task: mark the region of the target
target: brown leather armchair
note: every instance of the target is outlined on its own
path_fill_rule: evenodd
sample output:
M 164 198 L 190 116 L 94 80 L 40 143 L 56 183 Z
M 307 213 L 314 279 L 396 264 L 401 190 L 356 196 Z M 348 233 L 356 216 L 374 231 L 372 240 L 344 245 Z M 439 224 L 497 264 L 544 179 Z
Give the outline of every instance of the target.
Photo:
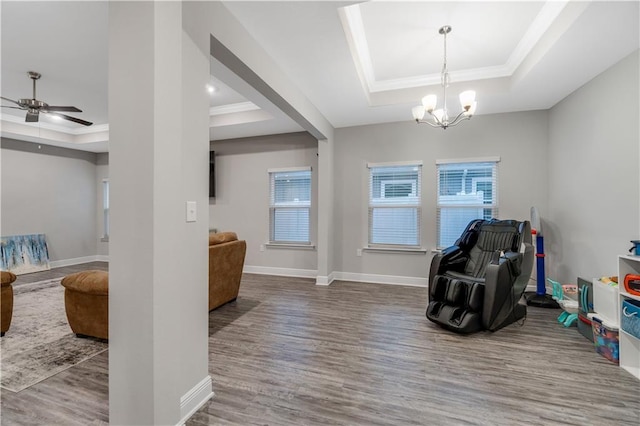
M 238 240 L 236 232 L 222 232 L 220 233 L 210 233 L 209 238 L 209 311 L 229 302 L 236 300 L 238 295 L 246 251 L 246 241 Z
M 1 313 L 0 324 L 0 336 L 4 336 L 5 332 L 9 329 L 12 320 L 13 302 L 13 291 L 12 284 L 17 278 L 15 274 L 7 271 L 0 271 L 0 280 L 1 284 L 0 297 L 0 309 Z

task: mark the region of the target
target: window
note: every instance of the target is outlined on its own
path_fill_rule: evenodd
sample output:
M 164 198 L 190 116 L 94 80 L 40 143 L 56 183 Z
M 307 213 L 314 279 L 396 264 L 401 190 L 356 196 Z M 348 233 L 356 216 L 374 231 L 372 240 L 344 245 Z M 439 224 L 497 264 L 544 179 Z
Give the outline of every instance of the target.
M 109 180 L 105 178 L 102 182 L 102 186 L 103 200 L 102 204 L 103 208 L 103 232 L 102 241 L 108 241 L 109 237 Z
M 403 163 L 369 164 L 369 204 L 368 208 L 369 246 L 389 246 L 420 247 L 421 191 L 421 178 L 422 164 L 418 162 L 411 163 Z
M 310 244 L 310 218 L 311 196 L 311 167 L 269 170 L 270 184 L 270 243 L 291 244 Z
M 497 218 L 498 214 L 497 191 L 497 166 L 500 158 L 469 162 L 458 162 L 446 160 L 437 161 L 437 170 L 438 190 L 437 209 L 438 247 L 445 248 L 454 244 L 470 221 L 477 219 L 486 219 Z

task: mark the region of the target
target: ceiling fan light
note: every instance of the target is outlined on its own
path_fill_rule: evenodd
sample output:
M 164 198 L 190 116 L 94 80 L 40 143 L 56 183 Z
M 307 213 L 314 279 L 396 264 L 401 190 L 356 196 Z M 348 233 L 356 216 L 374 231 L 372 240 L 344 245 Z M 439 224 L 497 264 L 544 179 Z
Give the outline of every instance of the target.
M 476 93 L 472 90 L 468 90 L 461 93 L 460 93 L 459 97 L 462 107 L 466 109 L 467 106 L 471 106 L 475 100 Z
M 422 103 L 424 107 L 425 111 L 429 112 L 430 113 L 434 110 L 437 104 L 437 95 L 432 94 L 426 96 L 422 98 Z
M 424 117 L 426 111 L 424 107 L 425 106 L 419 105 L 412 108 L 412 112 L 414 120 L 422 120 Z

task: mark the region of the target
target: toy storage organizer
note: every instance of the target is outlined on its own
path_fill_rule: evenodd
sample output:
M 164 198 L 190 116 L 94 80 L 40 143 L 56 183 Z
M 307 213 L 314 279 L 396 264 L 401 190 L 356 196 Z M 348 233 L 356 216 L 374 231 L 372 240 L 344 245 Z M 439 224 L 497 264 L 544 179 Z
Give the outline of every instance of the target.
M 621 327 L 625 332 L 634 337 L 640 339 L 640 301 L 637 301 L 630 299 L 622 301 Z
M 608 322 L 599 317 L 597 313 L 590 313 L 588 316 L 592 324 L 593 339 L 596 352 L 606 358 L 610 361 L 619 364 L 619 328 L 614 324 Z
M 593 294 L 594 310 L 602 320 L 615 326 L 619 325 L 619 307 L 620 303 L 618 298 L 619 286 L 617 285 L 613 286 L 603 282 L 599 279 L 593 279 Z
M 640 380 L 640 336 L 635 334 L 640 327 L 638 324 L 640 321 L 640 296 L 628 293 L 623 285 L 619 286 L 618 303 L 618 310 L 620 317 L 621 328 L 619 332 L 620 366 Z M 618 258 L 618 279 L 622 283 L 627 274 L 640 274 L 640 256 L 626 255 L 620 255 Z M 633 312 L 639 313 L 633 316 Z
M 594 340 L 591 320 L 588 318 L 588 314 L 594 312 L 593 307 L 593 282 L 580 277 L 577 278 L 579 308 L 577 326 L 579 332 L 586 338 L 592 342 Z

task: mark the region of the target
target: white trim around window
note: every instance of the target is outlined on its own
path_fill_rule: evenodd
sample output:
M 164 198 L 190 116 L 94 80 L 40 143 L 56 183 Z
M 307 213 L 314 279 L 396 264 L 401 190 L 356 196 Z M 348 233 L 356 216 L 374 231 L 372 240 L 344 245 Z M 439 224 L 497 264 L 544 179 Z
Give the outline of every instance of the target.
M 440 249 L 448 247 L 454 244 L 466 227 L 472 220 L 498 218 L 498 167 L 499 157 L 484 157 L 486 158 L 459 159 L 449 161 L 441 160 L 436 161 L 437 187 L 437 248 Z
M 294 248 L 302 246 L 312 247 L 310 238 L 312 177 L 311 167 L 299 167 L 268 169 L 270 193 L 269 212 L 269 240 L 266 246 L 271 247 L 285 247 Z
M 368 163 L 368 194 L 367 213 L 368 235 L 365 250 L 405 251 L 421 251 L 422 193 L 422 161 L 409 161 L 407 162 Z

